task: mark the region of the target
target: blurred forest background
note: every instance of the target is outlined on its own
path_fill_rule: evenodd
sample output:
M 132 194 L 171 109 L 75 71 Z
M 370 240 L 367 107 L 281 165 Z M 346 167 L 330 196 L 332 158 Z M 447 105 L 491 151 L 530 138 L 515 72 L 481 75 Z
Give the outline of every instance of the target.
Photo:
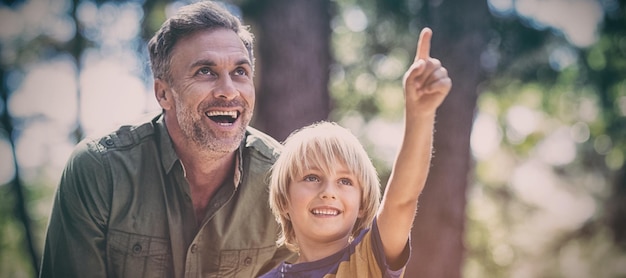
M 419 31 L 426 25 L 434 30 L 431 55 L 441 60 L 453 80 L 453 89 L 438 112 L 434 160 L 426 190 L 421 197 L 412 237 L 413 252 L 406 277 L 626 277 L 626 1 L 618 0 L 240 0 L 223 3 L 251 27 L 257 38 L 257 108 L 253 125 L 282 140 L 294 129 L 320 119 L 336 120 L 353 131 L 368 148 L 384 184 L 401 139 L 403 103 L 401 76 L 413 59 Z M 165 18 L 186 2 L 158 0 L 103 1 L 99 0 L 2 0 L 0 7 L 0 113 L 0 277 L 36 277 L 53 196 L 66 159 L 77 141 L 160 110 L 154 98 L 145 44 Z

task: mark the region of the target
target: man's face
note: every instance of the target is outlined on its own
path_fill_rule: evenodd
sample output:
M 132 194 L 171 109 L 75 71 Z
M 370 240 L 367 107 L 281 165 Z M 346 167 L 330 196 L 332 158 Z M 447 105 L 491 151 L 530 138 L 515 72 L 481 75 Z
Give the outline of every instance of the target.
M 187 143 L 202 150 L 227 153 L 234 151 L 238 146 L 252 117 L 255 103 L 255 94 L 251 62 L 246 48 L 235 32 L 227 29 L 215 29 L 196 32 L 178 41 L 172 52 L 170 67 L 171 82 L 164 86 L 170 97 L 165 100 L 158 100 L 166 113 L 166 117 L 176 117 L 171 121 L 179 127 L 167 127 L 172 136 L 181 138 Z

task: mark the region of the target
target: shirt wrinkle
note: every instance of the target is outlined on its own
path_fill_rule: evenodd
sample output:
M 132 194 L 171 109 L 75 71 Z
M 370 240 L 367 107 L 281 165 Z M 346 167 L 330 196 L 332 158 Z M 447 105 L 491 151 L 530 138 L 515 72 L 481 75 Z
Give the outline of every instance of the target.
M 175 164 L 179 159 L 175 152 L 171 139 L 166 128 L 163 115 L 160 115 L 157 120 L 152 122 L 155 127 L 155 131 L 157 134 L 157 139 L 159 144 L 159 148 L 161 152 L 161 161 L 163 168 L 169 174 L 172 170 Z

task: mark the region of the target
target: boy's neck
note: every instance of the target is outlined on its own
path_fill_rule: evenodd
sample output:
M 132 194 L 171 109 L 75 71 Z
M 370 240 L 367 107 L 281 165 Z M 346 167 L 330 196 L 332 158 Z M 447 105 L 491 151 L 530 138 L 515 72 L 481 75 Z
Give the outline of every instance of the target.
M 342 239 L 330 242 L 326 242 L 322 243 L 314 241 L 298 241 L 299 252 L 299 256 L 295 263 L 311 262 L 320 260 L 335 254 L 349 245 L 348 236 L 342 238 Z

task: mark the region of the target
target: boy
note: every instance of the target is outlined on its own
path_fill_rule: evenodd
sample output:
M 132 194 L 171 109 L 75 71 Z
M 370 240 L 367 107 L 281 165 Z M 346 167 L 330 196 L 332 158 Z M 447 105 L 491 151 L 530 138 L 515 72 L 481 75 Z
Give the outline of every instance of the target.
M 295 132 L 285 142 L 285 148 L 273 168 L 270 184 L 270 206 L 282 228 L 282 234 L 277 243 L 299 253 L 299 258 L 292 264 L 284 262 L 262 277 L 402 277 L 410 253 L 409 236 L 419 196 L 425 184 L 430 163 L 435 112 L 451 89 L 451 80 L 439 61 L 429 56 L 432 32 L 428 27 L 421 31 L 415 61 L 404 76 L 403 83 L 405 94 L 405 131 L 400 151 L 396 160 L 383 198 L 380 203 L 380 184 L 374 167 L 359 141 L 347 130 L 333 123 L 323 122 L 311 125 Z

